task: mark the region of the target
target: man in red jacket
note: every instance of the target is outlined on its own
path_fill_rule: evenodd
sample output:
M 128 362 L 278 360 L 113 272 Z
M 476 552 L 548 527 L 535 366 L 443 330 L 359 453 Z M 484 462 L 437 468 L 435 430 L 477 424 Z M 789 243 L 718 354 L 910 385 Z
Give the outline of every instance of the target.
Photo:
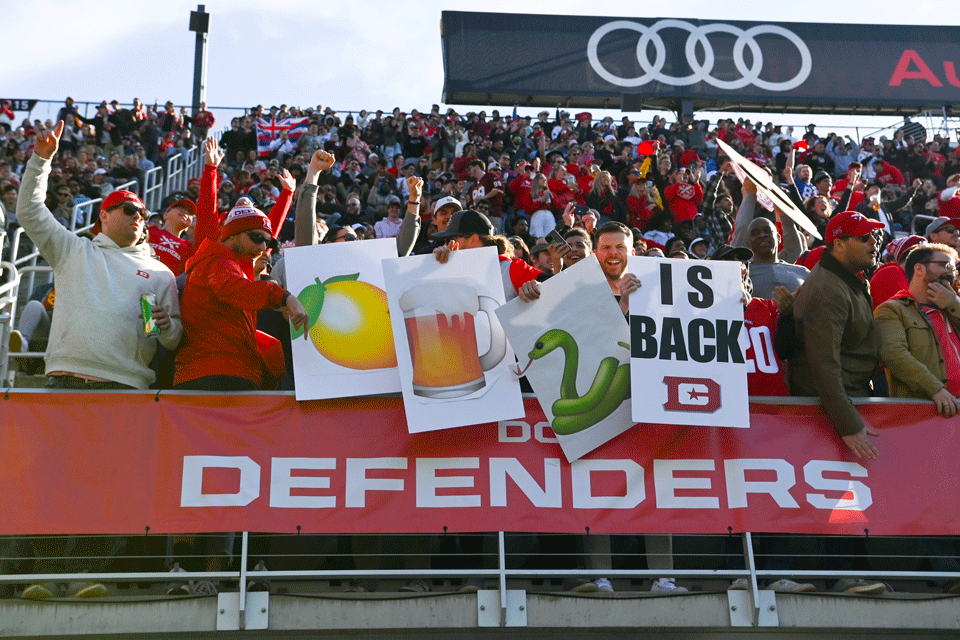
M 238 205 L 229 212 L 224 222 L 218 241 L 206 238 L 186 265 L 187 276 L 182 301 L 183 315 L 186 337 L 176 359 L 175 389 L 233 391 L 260 389 L 269 367 L 260 353 L 271 351 L 258 343 L 256 328 L 256 312 L 262 309 L 279 309 L 295 328 L 303 326 L 310 316 L 296 297 L 275 283 L 255 280 L 252 265 L 264 252 L 271 237 L 271 222 L 262 212 L 252 206 Z
M 703 190 L 699 180 L 700 176 L 699 168 L 689 172 L 681 166 L 671 176 L 672 184 L 666 187 L 664 196 L 674 214 L 675 221 L 693 220 L 698 212 L 698 207 L 703 199 Z

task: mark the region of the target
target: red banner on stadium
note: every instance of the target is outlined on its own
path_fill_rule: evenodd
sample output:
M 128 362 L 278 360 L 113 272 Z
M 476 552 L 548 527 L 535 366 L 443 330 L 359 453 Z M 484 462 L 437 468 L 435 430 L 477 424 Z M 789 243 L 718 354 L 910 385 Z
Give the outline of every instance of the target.
M 751 405 L 751 429 L 738 429 L 640 424 L 575 463 L 567 463 L 535 399 L 526 399 L 526 420 L 409 435 L 399 397 L 297 402 L 289 395 L 214 396 L 126 394 L 12 393 L 1 402 L 0 447 L 0 534 L 109 533 L 243 531 L 322 533 L 418 533 L 472 531 L 583 532 L 588 525 L 593 533 L 716 533 L 758 531 L 863 534 L 960 534 L 960 446 L 959 421 L 937 418 L 932 405 L 872 404 L 859 407 L 866 420 L 881 431 L 879 461 L 857 461 L 837 439 L 818 406 Z

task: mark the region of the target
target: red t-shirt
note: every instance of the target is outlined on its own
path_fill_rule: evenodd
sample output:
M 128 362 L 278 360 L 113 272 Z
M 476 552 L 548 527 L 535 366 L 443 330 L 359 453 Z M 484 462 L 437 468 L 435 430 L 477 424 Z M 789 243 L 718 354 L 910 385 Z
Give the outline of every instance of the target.
M 486 200 L 491 206 L 490 214 L 496 216 L 501 216 L 503 205 L 503 185 L 499 176 L 492 172 L 486 172 L 480 180 L 471 187 L 468 192 L 467 203 L 469 208 L 474 208 L 477 201 L 489 193 L 496 189 L 502 193 Z
M 786 396 L 790 395 L 785 383 L 782 366 L 775 352 L 773 343 L 779 312 L 775 302 L 754 297 L 744 311 L 745 330 L 741 337 L 745 334 L 748 344 L 745 353 L 748 369 L 748 391 L 750 395 L 761 396 Z
M 694 219 L 698 212 L 698 205 L 703 201 L 703 190 L 699 183 L 694 184 L 684 183 L 675 183 L 666 187 L 664 195 L 674 213 L 674 217 L 677 222 Z
M 178 237 L 163 229 L 150 226 L 148 242 L 153 249 L 157 259 L 167 266 L 176 276 L 184 272 L 186 260 L 194 254 L 195 248 L 192 242 Z
M 960 218 L 960 189 L 953 196 L 945 200 L 940 200 L 938 194 L 938 215 L 944 217 L 948 217 L 952 219 L 956 219 Z

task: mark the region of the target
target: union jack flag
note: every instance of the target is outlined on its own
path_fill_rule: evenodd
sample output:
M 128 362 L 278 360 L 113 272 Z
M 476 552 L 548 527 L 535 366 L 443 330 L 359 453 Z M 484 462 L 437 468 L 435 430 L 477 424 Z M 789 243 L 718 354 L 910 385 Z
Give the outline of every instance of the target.
M 295 141 L 307 131 L 308 123 L 308 118 L 285 118 L 273 119 L 259 118 L 256 123 L 258 150 L 260 158 L 270 155 L 270 143 L 279 137 L 281 131 L 288 131 L 288 138 Z

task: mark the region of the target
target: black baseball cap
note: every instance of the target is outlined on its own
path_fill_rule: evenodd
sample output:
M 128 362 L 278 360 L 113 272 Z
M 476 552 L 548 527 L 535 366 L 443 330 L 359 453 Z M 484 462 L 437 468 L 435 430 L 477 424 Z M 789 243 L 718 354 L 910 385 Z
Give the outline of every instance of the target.
M 466 209 L 454 213 L 445 231 L 433 234 L 432 238 L 439 239 L 443 239 L 464 236 L 469 236 L 475 234 L 493 236 L 495 233 L 494 227 L 488 218 L 484 214 L 470 209 Z
M 722 260 L 748 262 L 754 257 L 753 251 L 744 247 L 733 247 L 726 244 L 722 244 L 714 251 L 709 258 L 711 260 Z

